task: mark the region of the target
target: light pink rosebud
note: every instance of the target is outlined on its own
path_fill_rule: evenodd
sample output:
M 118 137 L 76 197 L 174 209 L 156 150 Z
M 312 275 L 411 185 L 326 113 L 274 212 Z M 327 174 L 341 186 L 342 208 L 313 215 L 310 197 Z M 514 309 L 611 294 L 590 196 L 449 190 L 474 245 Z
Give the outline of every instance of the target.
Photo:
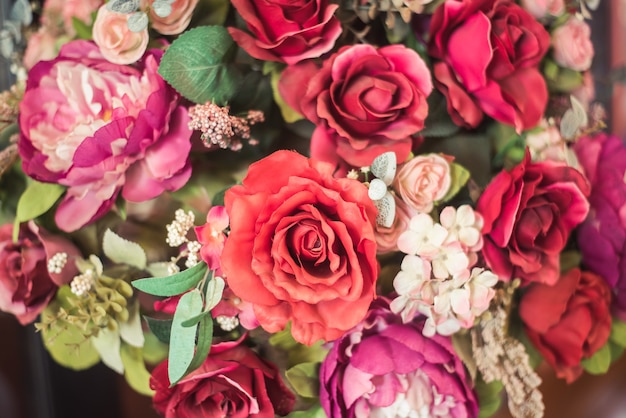
M 149 16 L 152 28 L 158 32 L 165 35 L 174 35 L 179 34 L 185 30 L 189 24 L 191 20 L 193 12 L 199 0 L 175 0 L 171 5 L 171 13 L 165 17 L 158 16 L 152 6 L 155 0 L 143 0 L 142 3 L 144 10 L 146 5 L 150 6 Z
M 108 10 L 106 6 L 102 6 L 98 11 L 93 28 L 93 40 L 98 46 L 104 58 L 112 63 L 124 65 L 133 63 L 139 60 L 143 55 L 147 48 L 149 37 L 147 27 L 139 32 L 134 32 L 129 29 L 128 22 L 131 14 L 116 13 Z
M 565 5 L 564 0 L 522 0 L 521 3 L 522 7 L 528 11 L 532 15 L 536 18 L 540 19 L 547 16 L 558 16 L 562 14 L 565 10 Z
M 582 20 L 576 17 L 571 17 L 565 24 L 557 28 L 552 34 L 552 38 L 553 56 L 556 62 L 563 67 L 578 71 L 585 71 L 590 68 L 594 54 L 594 49 L 590 38 L 591 30 L 588 24 Z
M 448 191 L 451 185 L 450 162 L 452 158 L 438 154 L 429 154 L 427 155 L 418 155 L 400 167 L 393 183 L 393 187 L 405 203 L 417 211 L 427 213 L 433 210 L 434 203 L 442 199 Z

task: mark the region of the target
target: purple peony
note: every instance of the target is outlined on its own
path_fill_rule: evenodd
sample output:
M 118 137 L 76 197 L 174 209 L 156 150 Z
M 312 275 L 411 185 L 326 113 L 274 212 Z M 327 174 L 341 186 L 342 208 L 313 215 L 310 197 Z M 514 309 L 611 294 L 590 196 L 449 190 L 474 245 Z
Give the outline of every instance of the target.
M 422 336 L 423 320 L 417 320 L 403 325 L 401 318 L 390 311 L 388 301 L 380 298 L 374 301 L 366 318 L 358 325 L 335 342 L 321 367 L 320 376 L 321 383 L 320 396 L 322 406 L 330 418 L 363 417 L 383 418 L 409 415 L 412 410 L 419 416 L 466 418 L 478 416 L 477 398 L 471 387 L 469 378 L 460 359 L 456 354 L 449 338 L 437 335 L 431 338 Z
M 623 141 L 614 136 L 601 134 L 596 136 L 583 138 L 576 143 L 574 147 L 577 157 L 592 186 L 592 191 L 589 199 L 591 208 L 586 221 L 579 227 L 578 242 L 582 255 L 584 264 L 588 269 L 604 278 L 613 289 L 615 307 L 626 320 L 626 169 L 626 147 Z
M 58 57 L 51 61 L 41 61 L 30 70 L 24 98 L 20 105 L 20 124 L 21 134 L 19 145 L 24 171 L 30 176 L 40 181 L 57 183 L 69 187 L 56 213 L 57 226 L 66 231 L 73 231 L 99 218 L 111 208 L 120 192 L 125 200 L 139 202 L 154 198 L 165 190 L 176 190 L 185 184 L 192 172 L 187 158 L 191 147 L 187 111 L 179 102 L 179 96 L 157 73 L 161 51 L 151 49 L 135 67 L 113 64 L 104 59 L 96 45 L 86 41 L 74 41 L 63 46 Z

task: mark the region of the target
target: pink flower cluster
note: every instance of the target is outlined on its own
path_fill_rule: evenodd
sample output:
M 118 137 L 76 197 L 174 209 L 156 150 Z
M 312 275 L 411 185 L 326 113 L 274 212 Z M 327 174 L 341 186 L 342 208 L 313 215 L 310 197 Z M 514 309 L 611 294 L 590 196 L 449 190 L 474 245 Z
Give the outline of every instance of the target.
M 490 271 L 472 267 L 476 264 L 478 251 L 482 248 L 482 217 L 466 204 L 456 209 L 450 206 L 443 209 L 440 218 L 441 223 L 435 223 L 429 215 L 421 213 L 412 218 L 408 230 L 401 234 L 397 244 L 400 250 L 408 255 L 404 257 L 400 271 L 394 279 L 394 287 L 399 296 L 391 302 L 391 310 L 400 314 L 405 322 L 412 320 L 419 312 L 427 318 L 423 331 L 428 337 L 438 333 L 442 335 L 450 335 L 462 328 L 469 328 L 473 325 L 475 318 L 486 310 L 495 293 L 493 288 L 499 279 Z

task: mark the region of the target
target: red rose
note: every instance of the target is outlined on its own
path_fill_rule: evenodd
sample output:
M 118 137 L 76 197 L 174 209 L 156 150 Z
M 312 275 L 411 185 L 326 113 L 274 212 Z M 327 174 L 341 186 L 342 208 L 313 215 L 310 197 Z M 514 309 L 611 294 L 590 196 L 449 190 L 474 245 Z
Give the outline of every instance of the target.
M 483 215 L 485 240 L 483 250 L 483 254 L 489 267 L 498 275 L 501 280 L 508 281 L 513 278 L 520 278 L 526 282 L 541 282 L 552 286 L 559 278 L 559 256 L 564 247 L 573 228 L 584 220 L 589 210 L 588 196 L 590 191 L 589 185 L 583 175 L 576 170 L 563 164 L 550 161 L 532 163 L 527 152 L 525 159 L 509 172 L 503 171 L 496 176 L 484 191 L 478 202 L 477 211 Z
M 447 97 L 448 111 L 456 124 L 466 127 L 476 127 L 481 121 L 484 113 L 501 122 L 514 126 L 519 131 L 533 127 L 540 121 L 546 107 L 548 98 L 547 86 L 538 68 L 540 62 L 550 47 L 550 36 L 543 26 L 530 14 L 512 1 L 506 0 L 466 0 L 462 1 L 447 1 L 437 8 L 432 18 L 429 52 L 435 59 L 433 70 L 437 88 Z
M 342 31 L 340 23 L 334 16 L 337 5 L 329 5 L 327 0 L 266 0 L 262 1 L 246 0 L 232 0 L 231 2 L 244 20 L 254 37 L 241 30 L 230 27 L 228 31 L 237 44 L 252 56 L 260 60 L 284 62 L 290 65 L 309 58 L 316 58 L 332 49 L 336 40 L 340 36 Z
M 255 314 L 261 326 L 270 332 L 280 331 L 291 321 L 291 332 L 296 340 L 309 345 L 320 339 L 334 340 L 363 319 L 375 294 L 375 283 L 378 272 L 374 226 L 376 211 L 365 186 L 358 181 L 345 178 L 334 179 L 332 165 L 306 158 L 291 151 L 279 151 L 251 165 L 242 185 L 234 186 L 225 193 L 225 205 L 231 221 L 231 230 L 221 257 L 221 265 L 229 286 L 238 297 L 253 304 Z
M 591 272 L 582 272 L 577 268 L 569 271 L 561 277 L 554 286 L 539 284 L 531 285 L 523 296 L 520 305 L 520 315 L 525 325 L 526 331 L 531 341 L 561 378 L 565 378 L 569 384 L 582 374 L 581 360 L 590 357 L 604 345 L 609 337 L 611 329 L 611 316 L 609 307 L 611 302 L 611 291 L 603 278 Z
M 251 416 L 262 418 L 272 418 L 276 415 L 287 415 L 293 407 L 296 398 L 284 385 L 276 366 L 259 358 L 256 353 L 244 345 L 239 341 L 216 344 L 212 346 L 208 357 L 202 365 L 171 388 L 167 372 L 168 364 L 167 360 L 158 365 L 152 372 L 150 386 L 155 392 L 153 399 L 154 407 L 167 418 L 225 417 L 236 418 L 247 418 Z
M 318 126 L 311 139 L 311 157 L 334 163 L 345 161 L 348 165 L 357 167 L 369 166 L 378 155 L 388 151 L 395 151 L 398 161 L 404 161 L 411 150 L 413 134 L 423 129 L 428 110 L 426 99 L 432 89 L 431 75 L 425 63 L 416 52 L 401 45 L 393 45 L 379 48 L 364 44 L 345 47 L 325 61 L 321 69 L 311 66 L 299 66 L 285 70 L 280 91 L 288 104 L 297 109 Z M 297 84 L 301 85 L 302 77 L 294 74 L 302 70 L 311 76 L 304 99 Z
M 13 314 L 24 325 L 33 321 L 46 306 L 55 294 L 59 286 L 69 283 L 78 272 L 74 262 L 76 257 L 80 256 L 80 252 L 72 243 L 61 237 L 51 235 L 31 221 L 21 226 L 18 241 L 14 243 L 12 239 L 12 224 L 6 224 L 0 227 L 0 310 Z M 57 271 L 49 272 L 48 267 L 48 261 L 58 253 L 65 253 L 67 257 L 65 265 Z

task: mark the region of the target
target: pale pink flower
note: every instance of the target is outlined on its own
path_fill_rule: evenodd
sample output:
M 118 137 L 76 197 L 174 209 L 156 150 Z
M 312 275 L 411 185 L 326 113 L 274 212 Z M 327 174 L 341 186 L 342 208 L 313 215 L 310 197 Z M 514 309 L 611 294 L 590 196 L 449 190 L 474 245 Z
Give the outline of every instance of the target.
M 148 44 L 149 37 L 147 27 L 139 32 L 134 32 L 129 29 L 128 22 L 131 14 L 119 13 L 111 11 L 103 4 L 98 11 L 93 28 L 93 40 L 98 46 L 104 58 L 113 63 L 118 64 L 130 64 L 139 60 L 145 52 Z
M 429 154 L 427 155 L 418 155 L 399 167 L 398 172 L 394 180 L 393 185 L 394 190 L 401 196 L 402 200 L 418 212 L 431 212 L 435 203 L 443 198 L 447 193 L 451 185 L 450 163 L 451 157 L 445 156 L 438 154 Z
M 448 235 L 447 230 L 439 224 L 434 222 L 431 216 L 426 213 L 420 213 L 410 219 L 409 225 L 409 229 L 402 233 L 398 240 L 398 248 L 403 252 L 407 254 L 415 254 L 429 259 L 436 256 Z
M 30 36 L 24 54 L 22 62 L 26 69 L 32 68 L 37 62 L 45 60 L 50 60 L 56 57 L 58 53 L 57 43 L 63 40 L 42 26 L 37 32 Z
M 532 15 L 536 18 L 539 19 L 543 18 L 547 16 L 558 16 L 565 12 L 565 4 L 564 0 L 522 0 L 521 3 L 522 7 L 528 11 Z
M 224 206 L 214 206 L 208 211 L 205 224 L 195 228 L 195 232 L 199 241 L 202 245 L 200 252 L 203 260 L 205 261 L 211 270 L 217 270 L 220 266 L 220 258 L 226 238 L 224 231 L 229 225 L 229 218 Z
M 453 242 L 458 241 L 466 251 L 477 252 L 481 250 L 483 244 L 481 231 L 484 223 L 481 215 L 473 210 L 471 206 L 467 205 L 462 205 L 457 208 L 450 206 L 445 207 L 440 214 L 440 222 L 443 227 L 447 229 L 449 233 L 447 242 Z
M 588 24 L 576 16 L 571 16 L 566 23 L 556 28 L 552 34 L 553 57 L 556 62 L 563 67 L 578 71 L 587 71 L 591 66 L 594 54 L 594 48 L 591 39 L 591 30 Z

